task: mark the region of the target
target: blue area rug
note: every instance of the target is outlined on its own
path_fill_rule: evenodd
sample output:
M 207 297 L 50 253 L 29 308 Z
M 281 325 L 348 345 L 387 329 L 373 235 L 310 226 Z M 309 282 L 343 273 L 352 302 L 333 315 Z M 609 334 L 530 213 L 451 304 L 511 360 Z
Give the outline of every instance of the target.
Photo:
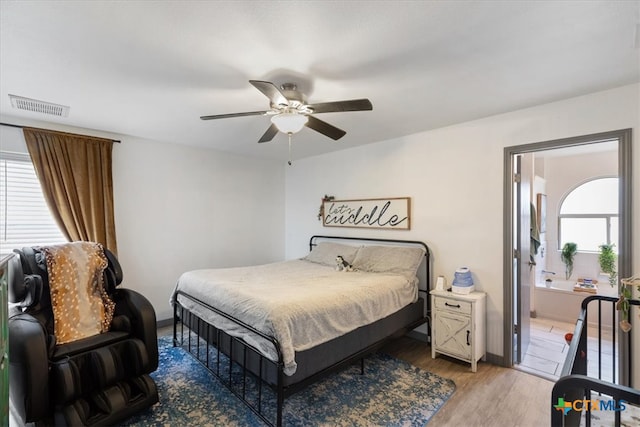
M 452 394 L 456 388 L 453 382 L 382 353 L 376 353 L 366 359 L 364 375 L 360 375 L 360 364 L 353 365 L 285 399 L 283 418 L 285 426 L 424 426 Z M 171 337 L 160 337 L 159 342 L 160 357 L 158 370 L 151 375 L 158 385 L 160 403 L 128 420 L 126 426 L 261 426 L 265 424 L 196 360 L 183 349 L 171 347 Z

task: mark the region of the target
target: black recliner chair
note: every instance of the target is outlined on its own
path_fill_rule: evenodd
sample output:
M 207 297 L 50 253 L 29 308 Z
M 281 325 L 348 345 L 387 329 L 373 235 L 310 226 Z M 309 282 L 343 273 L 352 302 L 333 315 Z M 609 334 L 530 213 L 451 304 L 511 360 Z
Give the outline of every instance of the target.
M 9 301 L 18 305 L 10 307 L 9 319 L 10 377 L 10 401 L 15 416 L 24 423 L 33 422 L 37 425 L 59 425 L 80 426 L 115 425 L 133 414 L 158 402 L 157 388 L 149 374 L 158 368 L 158 350 L 155 310 L 144 296 L 130 289 L 116 288 L 122 282 L 122 270 L 114 254 L 104 249 L 109 264 L 104 273 L 106 291 L 116 305 L 110 331 L 57 346 L 54 332 L 54 320 L 44 253 L 36 247 L 13 251 L 19 255 L 10 259 L 9 274 Z

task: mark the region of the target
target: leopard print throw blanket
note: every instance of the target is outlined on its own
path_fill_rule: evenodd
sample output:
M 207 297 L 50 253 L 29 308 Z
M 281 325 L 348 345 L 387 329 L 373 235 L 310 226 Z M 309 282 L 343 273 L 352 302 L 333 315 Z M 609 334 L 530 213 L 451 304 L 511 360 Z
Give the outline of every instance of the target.
M 103 273 L 108 263 L 101 244 L 86 242 L 72 242 L 72 243 L 43 247 L 47 266 L 54 319 L 54 331 L 57 344 L 62 344 L 74 341 L 108 331 L 113 317 L 115 305 L 104 289 L 104 280 Z

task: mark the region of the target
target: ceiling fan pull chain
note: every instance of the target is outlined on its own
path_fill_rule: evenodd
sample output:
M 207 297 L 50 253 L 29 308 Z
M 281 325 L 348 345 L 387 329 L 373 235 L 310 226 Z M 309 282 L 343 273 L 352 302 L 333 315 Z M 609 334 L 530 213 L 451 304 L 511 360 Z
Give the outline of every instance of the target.
M 288 165 L 290 166 L 292 165 L 291 152 L 291 145 L 292 133 L 288 133 L 288 148 L 289 156 Z

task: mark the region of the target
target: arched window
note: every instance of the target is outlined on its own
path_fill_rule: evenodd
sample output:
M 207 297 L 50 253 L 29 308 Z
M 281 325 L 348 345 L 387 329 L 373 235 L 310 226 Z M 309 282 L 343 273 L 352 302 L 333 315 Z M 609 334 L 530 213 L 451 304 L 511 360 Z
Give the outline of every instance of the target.
M 559 248 L 563 247 L 566 242 L 576 242 L 579 251 L 588 252 L 598 252 L 601 244 L 615 244 L 614 249 L 617 253 L 618 233 L 618 203 L 619 185 L 617 176 L 593 179 L 578 186 L 567 194 L 560 204 L 560 212 L 558 222 Z

